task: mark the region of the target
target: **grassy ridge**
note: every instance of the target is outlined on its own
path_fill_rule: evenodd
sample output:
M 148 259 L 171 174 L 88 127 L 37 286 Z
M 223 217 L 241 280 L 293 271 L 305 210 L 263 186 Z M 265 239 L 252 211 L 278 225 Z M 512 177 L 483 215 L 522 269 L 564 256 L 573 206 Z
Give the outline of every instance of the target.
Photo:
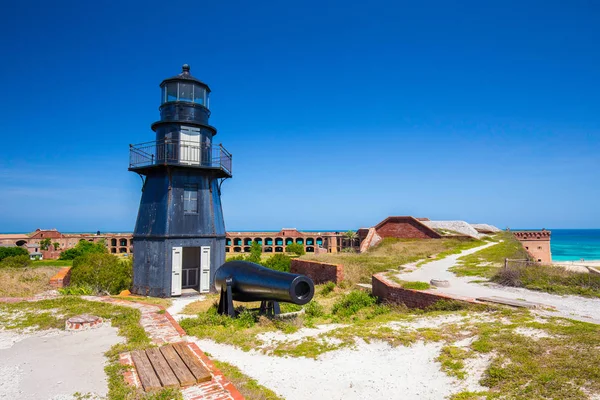
M 527 254 L 521 243 L 517 240 L 511 232 L 501 232 L 494 237 L 498 240 L 502 240 L 496 244 L 475 253 L 459 258 L 460 264 L 450 269 L 453 272 L 458 276 L 479 276 L 489 278 L 495 275 L 499 268 L 503 266 L 505 258 L 514 259 L 527 259 Z

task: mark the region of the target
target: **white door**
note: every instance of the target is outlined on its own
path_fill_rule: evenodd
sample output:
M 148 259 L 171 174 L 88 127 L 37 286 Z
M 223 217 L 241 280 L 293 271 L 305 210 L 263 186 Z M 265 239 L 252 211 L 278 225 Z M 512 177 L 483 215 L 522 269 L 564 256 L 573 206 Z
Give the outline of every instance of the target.
M 200 292 L 205 293 L 210 291 L 210 246 L 201 246 L 200 275 Z
M 172 247 L 172 277 L 171 296 L 177 296 L 181 295 L 182 285 L 182 247 Z
M 199 128 L 195 127 L 182 126 L 180 132 L 180 163 L 192 165 L 198 165 L 201 161 L 201 154 L 200 141 L 201 137 Z

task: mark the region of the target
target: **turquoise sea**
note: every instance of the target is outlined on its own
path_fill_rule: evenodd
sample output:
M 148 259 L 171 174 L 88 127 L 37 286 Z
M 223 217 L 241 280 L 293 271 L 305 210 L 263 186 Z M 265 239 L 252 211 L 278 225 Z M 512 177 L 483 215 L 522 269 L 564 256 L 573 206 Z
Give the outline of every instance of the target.
M 589 260 L 600 260 L 600 229 L 551 229 L 551 249 L 553 261 L 577 261 L 582 259 Z

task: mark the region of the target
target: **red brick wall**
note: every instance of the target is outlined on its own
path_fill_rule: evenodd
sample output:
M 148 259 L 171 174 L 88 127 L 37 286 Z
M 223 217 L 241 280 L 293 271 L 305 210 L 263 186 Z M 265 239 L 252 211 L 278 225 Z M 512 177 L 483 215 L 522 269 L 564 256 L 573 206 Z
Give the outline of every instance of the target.
M 315 284 L 319 284 L 329 282 L 340 283 L 343 279 L 343 265 L 330 264 L 307 260 L 293 259 L 291 263 L 291 272 L 293 273 L 305 275 L 312 279 Z
M 42 255 L 44 260 L 51 260 L 58 259 L 62 251 L 63 250 L 41 250 Z M 52 247 L 51 245 L 50 248 L 54 249 L 53 245 Z
M 465 299 L 459 299 L 440 293 L 434 293 L 430 290 L 426 291 L 422 291 L 402 288 L 401 286 L 385 277 L 384 273 L 372 275 L 372 294 L 377 297 L 384 303 L 389 303 L 404 304 L 410 308 L 425 308 L 430 306 L 441 300 L 468 301 Z
M 536 261 L 547 264 L 552 263 L 551 248 L 550 242 L 551 240 L 551 232 L 546 230 L 542 231 L 526 231 L 514 232 L 514 236 L 521 242 L 524 248 L 532 258 Z
M 436 238 L 440 238 L 439 234 L 415 220 L 411 218 L 393 219 L 391 218 L 375 227 L 377 232 L 382 238 L 388 237 L 403 238 L 425 239 Z
M 71 267 L 64 267 L 60 269 L 58 273 L 53 276 L 50 280 L 50 286 L 54 288 L 62 288 L 68 286 L 70 282 L 71 271 Z

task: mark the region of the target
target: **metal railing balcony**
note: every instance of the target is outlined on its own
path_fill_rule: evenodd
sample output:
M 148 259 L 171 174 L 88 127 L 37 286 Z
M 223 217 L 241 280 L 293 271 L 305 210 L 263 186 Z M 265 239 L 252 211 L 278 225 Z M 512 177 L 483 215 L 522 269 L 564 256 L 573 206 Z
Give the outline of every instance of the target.
M 134 145 L 130 145 L 129 169 L 135 171 L 143 171 L 154 167 L 170 165 L 210 169 L 216 169 L 222 171 L 226 176 L 231 177 L 232 173 L 232 155 L 220 144 L 217 146 L 210 146 L 191 141 L 184 141 L 168 139 L 163 140 L 147 142 Z

